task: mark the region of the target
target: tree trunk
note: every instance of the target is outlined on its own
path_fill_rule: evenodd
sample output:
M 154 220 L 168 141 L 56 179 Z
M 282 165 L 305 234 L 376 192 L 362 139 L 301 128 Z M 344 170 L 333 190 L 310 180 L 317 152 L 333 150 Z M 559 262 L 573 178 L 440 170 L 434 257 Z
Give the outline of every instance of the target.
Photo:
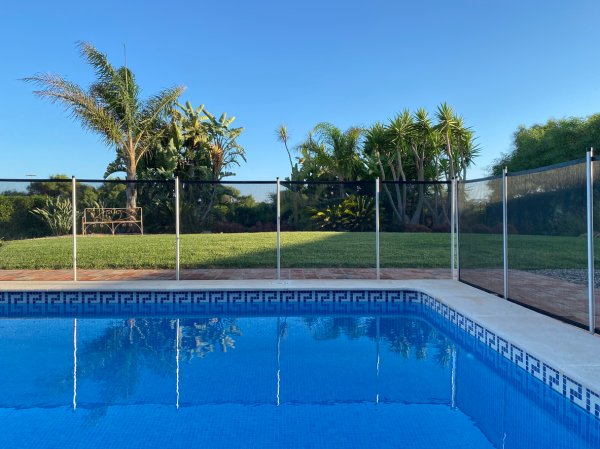
M 424 184 L 421 182 L 424 182 L 424 166 L 423 161 L 417 161 L 417 171 L 418 175 L 417 177 L 419 182 L 418 186 L 418 201 L 415 210 L 411 219 L 411 224 L 420 224 L 424 200 Z
M 209 202 L 206 208 L 203 212 L 201 216 L 199 221 L 201 225 L 203 225 L 207 219 L 209 215 L 212 210 L 217 194 L 217 192 L 218 180 L 212 180 L 214 181 L 210 183 L 212 190 Z
M 126 186 L 126 208 L 130 214 L 135 214 L 135 209 L 137 206 L 137 187 L 135 182 L 128 182 Z M 134 163 L 127 166 L 127 181 L 137 181 L 137 175 L 136 164 Z

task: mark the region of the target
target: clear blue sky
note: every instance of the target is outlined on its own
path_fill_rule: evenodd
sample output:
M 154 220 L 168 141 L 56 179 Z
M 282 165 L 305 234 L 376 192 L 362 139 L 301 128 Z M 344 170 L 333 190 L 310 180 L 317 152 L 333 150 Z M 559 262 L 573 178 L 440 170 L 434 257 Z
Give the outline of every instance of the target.
M 600 111 L 600 60 L 598 41 L 599 1 L 510 0 L 432 1 L 325 0 L 273 1 L 122 1 L 23 1 L 5 2 L 0 13 L 0 101 L 0 177 L 22 177 L 30 172 L 41 177 L 54 173 L 99 178 L 115 155 L 94 135 L 85 132 L 60 109 L 33 96 L 31 86 L 17 80 L 40 71 L 57 72 L 85 85 L 92 79 L 90 71 L 77 54 L 74 42 L 85 39 L 107 54 L 116 66 L 123 63 L 123 44 L 127 45 L 127 61 L 147 95 L 169 85 L 182 84 L 188 87 L 182 99 L 205 104 L 212 113 L 229 112 L 237 117 L 237 124 L 247 129 L 240 141 L 247 148 L 248 163 L 237 169 L 237 179 L 268 179 L 289 174 L 287 156 L 273 134 L 279 123 L 286 123 L 295 144 L 318 122 L 327 120 L 343 128 L 385 120 L 402 109 L 423 106 L 433 111 L 440 102 L 448 101 L 476 131 L 483 153 L 469 177 L 481 176 L 500 153 L 510 150 L 511 136 L 518 125 L 543 122 L 552 117 L 583 116 Z

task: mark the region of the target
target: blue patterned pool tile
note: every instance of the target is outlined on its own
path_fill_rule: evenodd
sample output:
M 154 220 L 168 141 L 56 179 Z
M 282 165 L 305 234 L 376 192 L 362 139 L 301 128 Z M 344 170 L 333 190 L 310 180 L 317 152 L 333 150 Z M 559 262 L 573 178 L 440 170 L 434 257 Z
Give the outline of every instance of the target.
M 172 295 L 173 301 L 176 304 L 191 304 L 192 302 L 192 295 L 188 292 L 174 291 Z
M 573 402 L 584 409 L 586 406 L 586 399 L 582 385 L 566 376 L 563 375 L 563 383 L 565 387 L 566 391 L 566 395 L 572 403 Z
M 99 296 L 100 300 L 100 303 L 107 304 L 105 305 L 112 304 L 118 304 L 118 296 L 116 292 L 100 292 Z
M 367 300 L 367 292 L 365 291 L 357 291 L 353 290 L 348 292 L 349 300 L 354 303 L 359 303 L 368 301 Z
M 486 332 L 486 329 L 479 324 L 475 322 L 475 335 L 478 340 L 482 343 L 487 344 Z
M 415 291 L 405 291 L 403 292 L 405 301 L 416 302 L 421 302 L 422 296 L 423 295 L 419 292 Z
M 210 291 L 208 292 L 209 302 L 210 302 L 216 305 L 220 305 L 221 307 L 217 310 L 222 310 L 223 306 L 223 304 L 226 304 L 228 300 L 229 294 L 232 292 L 226 291 Z
M 330 298 L 332 293 L 331 291 L 315 291 L 312 300 L 318 302 L 329 301 Z
M 516 346 L 511 344 L 511 361 L 524 370 L 527 370 L 527 364 L 526 360 L 525 353 L 522 349 Z
M 36 291 L 38 292 L 31 292 L 27 295 L 24 295 L 27 299 L 24 300 L 24 302 L 28 302 L 32 304 L 38 304 L 45 303 L 46 298 L 45 297 L 45 296 L 43 292 Z
M 117 294 L 118 304 L 126 304 L 130 305 L 138 303 L 137 302 L 137 297 L 135 293 L 135 292 L 125 291 L 117 292 Z
M 298 302 L 309 302 L 313 300 L 313 297 L 312 292 L 308 291 L 300 291 L 296 292 L 297 296 L 296 297 Z
M 457 321 L 456 323 L 459 328 L 464 330 L 466 326 L 466 320 L 463 314 L 459 313 L 457 313 Z
M 136 297 L 137 303 L 141 304 L 150 303 L 154 301 L 154 298 L 151 292 L 147 292 L 141 291 L 136 293 Z
M 501 337 L 497 337 L 499 353 L 504 357 L 510 360 L 511 359 L 511 355 L 510 346 L 508 342 L 502 338 Z
M 542 367 L 543 375 L 543 381 L 549 386 L 556 391 L 562 395 L 564 395 L 565 391 L 563 387 L 563 383 L 561 381 L 561 376 L 559 372 L 555 369 L 549 366 L 544 362 Z
M 239 291 L 228 291 L 226 295 L 226 302 L 235 303 L 244 303 L 246 299 L 246 297 L 245 292 Z
M 586 389 L 586 403 L 585 408 L 588 412 L 593 413 L 595 417 L 600 418 L 600 395 L 590 389 Z
M 387 298 L 386 292 L 380 291 L 366 291 L 366 300 L 371 302 L 376 301 L 385 302 Z
M 188 301 L 192 303 L 193 304 L 208 304 L 209 302 L 208 292 L 204 291 L 192 291 L 190 292 L 181 292 L 186 294 L 187 298 L 186 297 L 186 302 Z
M 10 304 L 16 304 L 14 305 L 22 304 L 26 304 L 27 302 L 26 296 L 26 292 L 20 293 L 22 292 L 6 292 L 5 294 L 7 298 L 7 302 Z
M 96 292 L 89 292 L 85 291 L 80 293 L 79 298 L 81 304 L 90 304 L 97 303 L 98 301 Z
M 543 377 L 543 373 L 542 364 L 539 359 L 527 353 L 526 356 L 526 361 L 527 369 L 534 377 L 543 382 L 544 381 Z
M 154 301 L 158 304 L 172 303 L 173 301 L 173 292 L 155 292 L 155 294 Z
M 451 323 L 455 325 L 457 325 L 458 318 L 458 314 L 454 309 L 450 309 L 449 317 L 448 318 Z
M 476 334 L 475 328 L 475 324 L 472 319 L 466 318 L 465 320 L 466 324 L 465 331 L 472 336 L 475 336 Z
M 245 292 L 244 293 L 244 300 L 249 303 L 254 303 L 265 302 L 265 298 L 261 293 L 260 291 L 247 291 Z
M 348 291 L 333 291 L 332 290 L 325 300 L 337 302 L 350 302 L 350 296 Z
M 499 350 L 498 349 L 497 339 L 495 333 L 487 329 L 485 329 L 485 339 L 484 343 L 488 346 L 495 351 Z

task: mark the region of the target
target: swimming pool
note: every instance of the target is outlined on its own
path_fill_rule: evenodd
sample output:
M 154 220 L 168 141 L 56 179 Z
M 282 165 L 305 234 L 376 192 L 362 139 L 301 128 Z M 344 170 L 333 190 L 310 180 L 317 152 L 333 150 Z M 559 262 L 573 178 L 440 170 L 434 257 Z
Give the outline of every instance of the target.
M 165 447 L 276 447 L 533 448 L 546 447 L 583 448 L 600 447 L 600 423 L 593 404 L 586 409 L 553 386 L 548 367 L 542 367 L 545 383 L 534 375 L 532 355 L 520 354 L 528 360 L 527 371 L 518 365 L 518 349 L 430 297 L 414 292 L 193 292 L 49 293 L 3 293 L 0 308 L 0 356 L 3 380 L 0 386 L 0 447 L 41 448 L 70 447 L 108 448 Z

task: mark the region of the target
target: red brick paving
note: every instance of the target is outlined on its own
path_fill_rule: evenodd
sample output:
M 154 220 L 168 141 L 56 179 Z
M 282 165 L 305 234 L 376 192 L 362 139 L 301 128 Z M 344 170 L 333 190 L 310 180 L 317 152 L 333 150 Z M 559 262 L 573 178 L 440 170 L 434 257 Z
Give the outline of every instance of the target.
M 548 276 L 519 270 L 508 270 L 508 294 L 509 298 L 522 303 L 545 311 L 554 315 L 588 326 L 588 309 L 587 284 L 569 282 L 562 279 L 553 278 Z M 503 269 L 461 269 L 461 279 L 475 285 L 482 286 L 503 295 Z M 600 327 L 600 289 L 596 289 L 595 299 L 596 303 L 596 324 Z
M 182 269 L 179 277 L 184 280 L 233 280 L 256 279 L 277 279 L 276 269 Z M 293 268 L 295 269 L 281 269 L 281 279 L 376 279 L 376 273 L 374 269 L 348 268 Z M 142 280 L 175 280 L 175 270 L 87 270 L 79 269 L 78 274 L 78 280 L 85 281 Z M 0 281 L 67 281 L 72 280 L 72 270 L 0 270 Z M 380 279 L 450 279 L 450 269 L 403 269 L 383 268 L 380 273 Z

